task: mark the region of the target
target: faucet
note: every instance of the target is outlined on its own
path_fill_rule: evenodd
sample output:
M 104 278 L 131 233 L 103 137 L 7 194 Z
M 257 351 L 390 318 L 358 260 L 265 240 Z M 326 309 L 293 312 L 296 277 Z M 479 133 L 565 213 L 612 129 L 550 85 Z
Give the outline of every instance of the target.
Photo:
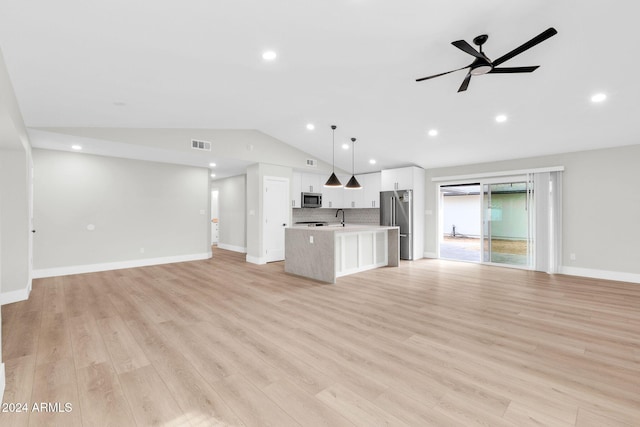
M 342 211 L 342 218 L 341 223 L 344 228 L 345 224 L 345 213 L 343 209 L 337 209 L 335 217 L 337 218 L 340 211 L 341 213 Z

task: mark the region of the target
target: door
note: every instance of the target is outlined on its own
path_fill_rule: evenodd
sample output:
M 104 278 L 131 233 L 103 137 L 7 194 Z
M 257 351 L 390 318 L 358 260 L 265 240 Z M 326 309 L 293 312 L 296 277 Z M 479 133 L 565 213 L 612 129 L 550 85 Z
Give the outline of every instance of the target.
M 290 206 L 289 208 L 289 180 L 285 178 L 273 177 L 265 177 L 263 184 L 263 210 L 264 214 L 263 233 L 263 240 L 264 256 L 265 262 L 271 262 L 284 260 L 285 227 L 289 225 Z
M 532 232 L 531 234 L 533 193 L 532 182 L 524 176 L 504 182 L 483 183 L 483 215 L 482 260 L 486 263 L 499 264 L 532 268 L 533 255 Z

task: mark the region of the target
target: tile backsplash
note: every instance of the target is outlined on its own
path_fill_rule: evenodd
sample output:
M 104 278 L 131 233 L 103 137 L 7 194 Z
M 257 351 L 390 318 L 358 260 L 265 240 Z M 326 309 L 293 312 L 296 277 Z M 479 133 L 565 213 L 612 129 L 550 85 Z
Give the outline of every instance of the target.
M 307 221 L 312 221 L 334 223 L 339 223 L 342 217 L 342 213 L 336 218 L 337 209 L 317 208 L 297 208 L 292 210 L 293 223 Z M 344 209 L 345 223 L 358 224 L 365 224 L 378 225 L 380 218 L 380 212 L 379 208 L 365 208 L 361 209 L 353 208 L 348 209 Z

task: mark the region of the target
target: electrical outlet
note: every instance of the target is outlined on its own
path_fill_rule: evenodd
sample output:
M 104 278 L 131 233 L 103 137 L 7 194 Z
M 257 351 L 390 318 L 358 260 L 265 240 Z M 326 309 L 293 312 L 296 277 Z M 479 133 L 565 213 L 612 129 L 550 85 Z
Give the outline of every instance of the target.
M 570 253 L 570 256 L 569 257 L 571 261 L 576 261 L 576 254 L 574 253 Z
M 145 251 L 145 250 L 142 246 L 140 249 L 140 253 L 144 253 Z
M 309 243 L 313 244 L 314 242 L 314 236 L 309 236 Z
M 200 211 L 200 215 L 205 215 L 205 210 L 203 209 L 201 210 Z

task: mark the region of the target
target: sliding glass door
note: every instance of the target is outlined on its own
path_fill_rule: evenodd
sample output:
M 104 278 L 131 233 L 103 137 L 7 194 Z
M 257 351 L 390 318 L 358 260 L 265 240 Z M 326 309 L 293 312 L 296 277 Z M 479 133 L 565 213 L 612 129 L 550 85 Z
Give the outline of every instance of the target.
M 451 180 L 439 179 L 439 240 L 438 253 L 441 258 L 484 263 L 556 273 L 562 264 L 562 166 L 543 169 L 516 172 L 502 176 L 472 176 Z
M 527 175 L 518 177 L 503 178 L 498 181 L 484 182 L 482 186 L 483 223 L 482 232 L 482 261 L 486 263 L 516 266 L 530 269 L 533 265 L 533 210 L 533 182 Z

